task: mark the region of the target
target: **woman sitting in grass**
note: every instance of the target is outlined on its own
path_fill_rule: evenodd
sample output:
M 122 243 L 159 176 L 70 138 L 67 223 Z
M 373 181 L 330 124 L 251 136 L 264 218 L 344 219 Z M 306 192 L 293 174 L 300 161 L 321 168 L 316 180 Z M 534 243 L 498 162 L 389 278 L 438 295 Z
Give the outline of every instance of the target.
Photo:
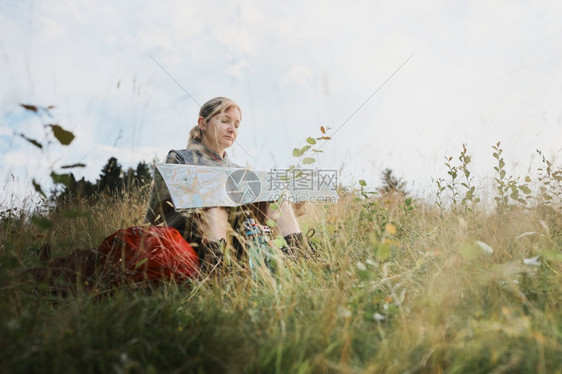
M 289 247 L 288 251 L 302 250 L 309 252 L 308 241 L 301 233 L 292 208 L 286 201 L 276 210 L 271 209 L 268 203 L 260 203 L 243 206 L 238 208 L 218 207 L 195 209 L 188 214 L 181 214 L 175 211 L 169 201 L 154 201 L 154 195 L 146 219 L 154 224 L 164 223 L 177 229 L 197 251 L 204 268 L 212 268 L 221 264 L 229 233 L 241 227 L 245 219 L 252 217 L 263 223 L 269 219 L 275 221 L 280 234 L 284 237 Z M 192 128 L 186 149 L 173 150 L 168 153 L 166 163 L 184 164 L 235 168 L 240 167 L 230 160 L 225 150 L 233 145 L 237 137 L 242 115 L 240 107 L 230 99 L 223 97 L 216 97 L 205 103 L 200 110 L 197 125 Z

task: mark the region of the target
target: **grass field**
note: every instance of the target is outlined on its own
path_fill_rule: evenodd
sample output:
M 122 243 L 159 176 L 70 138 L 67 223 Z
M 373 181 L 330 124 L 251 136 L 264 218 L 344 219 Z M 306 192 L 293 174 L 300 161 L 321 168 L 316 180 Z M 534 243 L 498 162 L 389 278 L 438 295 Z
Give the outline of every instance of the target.
M 47 241 L 53 248 L 53 256 L 64 256 L 76 248 L 97 247 L 104 238 L 118 229 L 142 223 L 148 193 L 140 190 L 118 199 L 102 199 L 91 205 L 80 203 L 49 213 L 50 225 L 31 222 L 25 214 L 3 215 L 0 230 L 0 373 L 186 373 L 190 372 L 315 373 L 562 373 L 562 214 L 557 190 L 543 178 L 535 190 L 526 194 L 526 186 L 515 184 L 521 195 L 513 195 L 509 178 L 501 177 L 499 167 L 498 196 L 495 206 L 486 206 L 465 193 L 471 189 L 442 180 L 441 203 L 407 200 L 399 194 L 374 195 L 342 190 L 337 205 L 311 206 L 301 222 L 303 228 L 315 227 L 318 261 L 284 261 L 277 274 L 252 277 L 244 270 L 226 271 L 222 276 L 178 284 L 170 283 L 157 286 L 126 286 L 90 293 L 79 283 L 69 296 L 54 295 L 31 280 L 28 269 L 38 264 L 38 248 Z

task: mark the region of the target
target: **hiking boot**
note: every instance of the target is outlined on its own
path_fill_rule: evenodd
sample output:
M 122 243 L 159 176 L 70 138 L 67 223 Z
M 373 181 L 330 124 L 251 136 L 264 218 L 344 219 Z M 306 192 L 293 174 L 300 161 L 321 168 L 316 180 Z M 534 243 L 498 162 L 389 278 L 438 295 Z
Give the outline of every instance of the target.
M 301 232 L 295 233 L 290 234 L 284 237 L 288 247 L 281 247 L 282 251 L 287 255 L 291 257 L 296 256 L 303 256 L 307 258 L 316 258 L 316 246 L 308 240 L 315 234 L 315 230 L 311 228 L 308 232 L 308 236 L 304 236 Z
M 226 247 L 226 243 L 225 239 L 221 239 L 217 241 L 203 242 L 200 250 L 199 257 L 201 261 L 201 271 L 204 273 L 209 273 L 220 267 L 222 264 L 224 253 Z

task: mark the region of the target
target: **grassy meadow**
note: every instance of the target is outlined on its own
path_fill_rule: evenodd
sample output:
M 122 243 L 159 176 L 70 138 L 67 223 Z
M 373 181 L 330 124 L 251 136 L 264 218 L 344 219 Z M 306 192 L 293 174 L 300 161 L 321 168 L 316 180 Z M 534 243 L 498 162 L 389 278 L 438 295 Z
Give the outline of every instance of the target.
M 495 190 L 488 203 L 479 200 L 468 170 L 468 156 L 448 160 L 447 177 L 436 180 L 435 201 L 408 199 L 396 192 L 369 193 L 366 184 L 360 181 L 360 191 L 341 191 L 338 204 L 309 206 L 307 214 L 299 218 L 302 228 L 316 228 L 317 261 L 279 259 L 281 264 L 275 276 L 267 273 L 252 277 L 244 268 L 233 266 L 217 277 L 153 286 L 126 286 L 90 291 L 78 283 L 69 295 L 52 294 L 46 286 L 33 282 L 28 269 L 39 264 L 38 248 L 48 241 L 55 257 L 67 255 L 76 248 L 97 247 L 104 238 L 121 228 L 142 224 L 149 192 L 142 190 L 126 193 L 122 198 L 100 199 L 93 203 L 75 202 L 71 206 L 49 212 L 49 226 L 20 213 L 3 214 L 0 225 L 0 372 L 5 373 L 263 373 L 562 373 L 562 214 L 560 202 L 560 172 L 552 164 L 539 171 L 539 179 L 523 181 L 507 176 L 498 143 Z

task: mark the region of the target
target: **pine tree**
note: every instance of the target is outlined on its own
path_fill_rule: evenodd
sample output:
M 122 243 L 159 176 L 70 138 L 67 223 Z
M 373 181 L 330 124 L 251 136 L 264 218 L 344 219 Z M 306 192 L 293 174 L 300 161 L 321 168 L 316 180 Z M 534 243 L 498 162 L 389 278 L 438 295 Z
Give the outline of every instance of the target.
M 152 180 L 152 171 L 148 164 L 143 161 L 139 162 L 136 169 L 135 178 L 138 182 L 140 187 L 145 186 L 150 184 Z
M 120 193 L 123 189 L 122 169 L 120 165 L 115 157 L 111 157 L 103 168 L 101 173 L 100 178 L 97 183 L 99 193 L 107 190 L 111 195 Z
M 88 198 L 95 194 L 96 190 L 96 185 L 88 181 L 83 177 L 77 181 L 73 173 L 69 174 L 70 179 L 69 183 L 65 186 L 63 190 L 61 191 L 56 190 L 52 191 L 52 195 L 51 200 L 55 202 L 56 204 L 69 201 L 75 199 L 82 200 L 80 199 Z
M 381 182 L 382 180 L 382 186 L 378 190 L 379 193 L 384 194 L 392 194 L 396 193 L 405 196 L 408 194 L 405 188 L 406 183 L 400 178 L 396 178 L 393 174 L 393 170 L 386 168 L 382 173 Z
M 125 190 L 129 190 L 135 187 L 141 187 L 150 185 L 152 178 L 152 169 L 147 163 L 142 161 L 137 164 L 136 169 L 130 168 L 124 173 L 118 161 L 115 157 L 111 157 L 103 167 L 99 179 L 95 182 L 86 181 L 84 177 L 77 181 L 72 173 L 70 175 L 70 181 L 61 191 L 53 190 L 51 199 L 57 204 L 69 201 L 75 199 L 84 200 L 82 199 L 95 197 L 97 193 L 102 192 L 114 196 L 121 194 Z

